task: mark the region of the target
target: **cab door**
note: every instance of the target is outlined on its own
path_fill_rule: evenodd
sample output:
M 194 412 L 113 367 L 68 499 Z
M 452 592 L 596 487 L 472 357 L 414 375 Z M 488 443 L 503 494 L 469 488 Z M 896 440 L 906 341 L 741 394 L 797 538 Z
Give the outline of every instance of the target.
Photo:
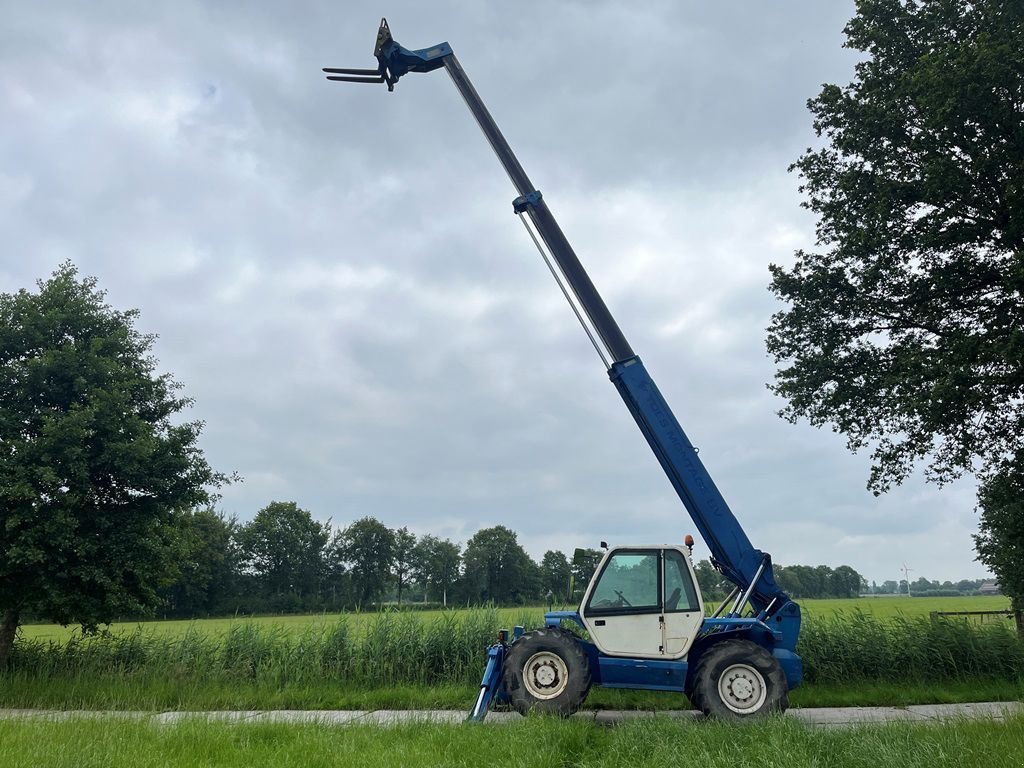
M 688 559 L 681 550 L 673 548 L 617 548 L 607 556 L 584 598 L 581 614 L 592 640 L 604 654 L 646 658 L 681 658 L 688 652 L 703 621 L 703 606 Z
M 663 656 L 662 612 L 662 571 L 660 550 L 654 548 L 617 549 L 605 558 L 600 571 L 584 598 L 582 617 L 591 637 L 602 652 L 613 655 L 656 658 Z
M 688 652 L 703 621 L 704 611 L 702 599 L 695 585 L 694 575 L 688 558 L 680 550 L 667 548 L 663 552 L 663 592 L 664 596 L 663 625 L 664 638 L 663 653 L 668 658 L 680 658 Z

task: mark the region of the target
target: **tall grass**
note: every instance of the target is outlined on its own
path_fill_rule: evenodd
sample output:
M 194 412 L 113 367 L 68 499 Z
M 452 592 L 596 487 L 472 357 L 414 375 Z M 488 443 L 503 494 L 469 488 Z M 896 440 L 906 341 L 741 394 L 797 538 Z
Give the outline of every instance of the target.
M 191 630 L 180 636 L 162 635 L 139 629 L 128 633 L 74 636 L 65 642 L 18 640 L 6 676 L 59 678 L 63 676 L 102 675 L 126 678 L 143 675 L 179 679 L 193 684 L 202 680 L 280 685 L 331 680 L 369 686 L 478 682 L 484 650 L 494 641 L 498 620 L 497 611 L 491 607 L 441 614 L 426 622 L 413 612 L 382 612 L 356 629 L 344 614 L 334 624 L 311 625 L 298 635 L 276 626 L 243 621 L 232 625 L 222 637 Z M 534 626 L 542 623 L 542 615 L 522 617 Z
M 883 619 L 856 611 L 851 613 L 814 617 L 804 622 L 798 648 L 804 662 L 806 680 L 810 682 L 837 683 L 873 680 L 935 681 L 992 678 L 1019 681 L 1024 680 L 1024 644 L 1008 626 L 1000 624 L 977 625 L 953 618 L 921 616 L 899 616 Z
M 138 629 L 130 633 L 75 637 L 64 642 L 18 639 L 9 668 L 0 675 L 0 705 L 35 706 L 186 706 L 198 700 L 220 706 L 286 707 L 335 703 L 334 689 L 456 688 L 470 691 L 479 681 L 486 649 L 499 626 L 499 612 L 491 607 L 426 616 L 413 613 L 386 612 L 356 621 L 343 615 L 333 623 L 311 624 L 299 633 L 263 623 L 237 622 L 220 635 L 203 632 L 197 626 L 179 636 Z M 923 616 L 885 619 L 858 612 L 828 616 L 806 618 L 799 648 L 808 682 L 826 687 L 880 682 L 934 683 L 990 679 L 1024 684 L 1024 644 L 1005 625 L 971 625 L 963 621 Z M 527 611 L 516 620 L 528 628 L 542 623 L 542 613 Z

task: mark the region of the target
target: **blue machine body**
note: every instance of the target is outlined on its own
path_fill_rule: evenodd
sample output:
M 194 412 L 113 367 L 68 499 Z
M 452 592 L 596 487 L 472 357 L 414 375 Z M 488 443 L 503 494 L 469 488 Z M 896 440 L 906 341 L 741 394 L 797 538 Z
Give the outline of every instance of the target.
M 593 682 L 606 687 L 614 687 L 674 691 L 684 693 L 688 690 L 689 674 L 702 650 L 711 644 L 728 638 L 739 637 L 755 642 L 773 653 L 784 672 L 790 690 L 802 682 L 802 662 L 792 649 L 786 648 L 783 632 L 754 617 L 716 617 L 705 619 L 687 659 L 675 660 L 643 659 L 604 655 L 591 641 L 579 640 L 588 654 Z M 587 629 L 578 611 L 552 611 L 545 614 L 545 626 L 556 628 L 572 623 L 582 630 Z
M 528 229 L 539 246 L 542 241 L 553 259 L 547 263 L 606 365 L 609 376 L 643 434 L 710 551 L 712 562 L 735 587 L 730 611 L 704 620 L 699 633 L 685 659 L 669 660 L 603 655 L 594 644 L 582 637 L 578 640 L 589 655 L 592 681 L 605 686 L 686 692 L 691 684 L 690 674 L 704 649 L 726 638 L 741 637 L 766 647 L 778 661 L 791 688 L 799 684 L 802 675 L 801 662 L 795 651 L 800 629 L 800 608 L 775 582 L 770 556 L 754 547 L 717 488 L 695 449 L 642 363 L 628 343 L 543 199 L 528 177 L 475 90 L 447 42 L 419 50 L 409 50 L 393 41 L 386 20 L 382 20 L 374 51 L 379 67 L 369 70 L 324 68 L 332 80 L 385 83 L 390 91 L 403 75 L 445 68 L 520 195 L 513 202 L 514 213 L 529 221 Z M 482 719 L 491 703 L 503 699 L 502 668 L 508 644 L 505 636 L 488 650 L 487 666 L 471 719 Z M 586 629 L 578 612 L 550 612 L 545 617 L 548 626 L 559 626 L 566 620 Z M 741 615 L 747 605 L 752 610 L 749 616 Z

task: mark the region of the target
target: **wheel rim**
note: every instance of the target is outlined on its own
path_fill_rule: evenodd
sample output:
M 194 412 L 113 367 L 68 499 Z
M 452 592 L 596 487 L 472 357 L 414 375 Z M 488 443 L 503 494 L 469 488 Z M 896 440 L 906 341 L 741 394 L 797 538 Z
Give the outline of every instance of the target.
M 767 688 L 764 678 L 756 668 L 746 664 L 736 664 L 729 667 L 720 675 L 718 685 L 719 696 L 728 709 L 739 714 L 748 714 L 758 711 L 763 705 L 767 696 Z
M 563 659 L 553 652 L 542 651 L 531 656 L 524 665 L 523 672 L 524 685 L 529 693 L 536 699 L 545 700 L 555 698 L 564 691 L 568 683 L 568 669 Z

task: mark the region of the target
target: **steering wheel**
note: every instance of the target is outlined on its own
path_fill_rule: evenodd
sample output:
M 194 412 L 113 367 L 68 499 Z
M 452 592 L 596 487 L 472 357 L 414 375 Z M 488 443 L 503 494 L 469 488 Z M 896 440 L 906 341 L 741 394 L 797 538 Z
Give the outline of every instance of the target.
M 632 605 L 624 596 L 621 591 L 617 590 L 613 590 L 623 605 L 628 607 L 632 607 Z

